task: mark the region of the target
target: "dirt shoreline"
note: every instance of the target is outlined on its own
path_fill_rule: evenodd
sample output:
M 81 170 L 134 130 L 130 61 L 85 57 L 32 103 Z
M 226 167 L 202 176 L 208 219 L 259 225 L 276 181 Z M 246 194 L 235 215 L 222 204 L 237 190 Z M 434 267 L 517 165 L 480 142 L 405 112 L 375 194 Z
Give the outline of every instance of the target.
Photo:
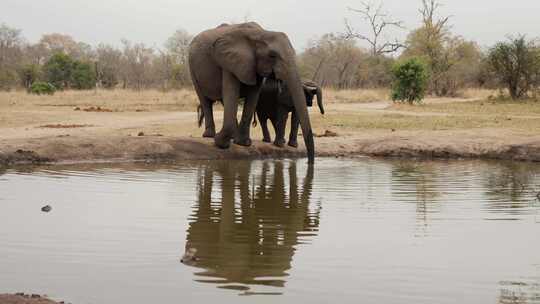
M 54 301 L 45 296 L 35 294 L 31 294 L 17 293 L 15 294 L 0 294 L 0 304 L 63 304 L 63 301 L 59 302 Z
M 159 163 L 176 162 L 184 160 L 251 159 L 276 158 L 301 158 L 306 156 L 303 147 L 295 149 L 289 147 L 281 148 L 255 140 L 251 147 L 243 147 L 232 144 L 229 150 L 221 150 L 214 146 L 211 139 L 184 137 L 147 136 L 71 136 L 67 137 L 47 137 L 43 138 L 0 140 L 0 166 L 7 167 L 24 164 L 54 164 L 120 162 L 146 162 Z M 408 134 L 383 134 L 359 136 L 357 135 L 326 138 L 316 138 L 317 157 L 346 157 L 365 156 L 432 159 L 467 158 L 493 159 L 540 162 L 540 137 L 516 137 L 503 139 L 475 136 L 465 133 L 440 131 L 422 135 L 415 131 Z

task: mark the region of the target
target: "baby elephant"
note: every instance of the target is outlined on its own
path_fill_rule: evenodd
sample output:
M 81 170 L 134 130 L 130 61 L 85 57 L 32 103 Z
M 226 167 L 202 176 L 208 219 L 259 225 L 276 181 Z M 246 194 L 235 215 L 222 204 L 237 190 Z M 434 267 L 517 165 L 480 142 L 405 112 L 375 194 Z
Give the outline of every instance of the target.
M 292 111 L 291 126 L 288 145 L 294 147 L 298 147 L 297 138 L 299 125 L 299 121 L 294 109 L 294 105 L 293 100 L 286 85 L 276 80 L 268 79 L 263 87 L 262 86 L 256 109 L 257 115 L 262 129 L 264 142 L 271 142 L 271 139 L 266 120 L 270 120 L 274 128 L 276 136 L 273 144 L 282 148 L 285 143 L 285 131 L 288 114 Z M 321 113 L 324 114 L 324 110 L 322 96 L 322 90 L 317 84 L 311 81 L 303 81 L 303 88 L 305 95 L 308 108 L 313 105 L 313 98 L 317 95 L 317 103 Z

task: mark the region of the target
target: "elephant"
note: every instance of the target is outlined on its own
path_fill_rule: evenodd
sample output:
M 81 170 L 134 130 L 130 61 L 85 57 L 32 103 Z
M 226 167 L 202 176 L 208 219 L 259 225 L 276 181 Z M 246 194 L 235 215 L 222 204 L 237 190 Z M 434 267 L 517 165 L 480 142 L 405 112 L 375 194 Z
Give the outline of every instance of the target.
M 308 166 L 302 171 L 295 161 L 264 161 L 260 166 L 248 161 L 216 161 L 201 166 L 198 171 L 196 192 L 185 239 L 185 253 L 181 261 L 187 266 L 198 268 L 195 273 L 196 281 L 202 283 L 219 284 L 220 288 L 227 286 L 242 286 L 250 288 L 257 286 L 285 287 L 289 270 L 293 267 L 293 255 L 298 254 L 297 245 L 309 243 L 319 232 L 321 219 L 321 202 L 313 198 L 314 180 L 314 166 Z
M 301 126 L 309 163 L 313 165 L 315 152 L 313 135 L 304 93 L 297 66 L 294 49 L 286 33 L 265 30 L 255 22 L 230 25 L 223 24 L 215 28 L 204 31 L 193 38 L 189 48 L 189 67 L 195 90 L 198 96 L 205 123 L 205 129 L 203 137 L 214 137 L 215 144 L 220 148 L 225 149 L 229 147 L 232 138 L 237 145 L 250 146 L 252 141 L 249 136 L 251 119 L 255 111 L 261 87 L 267 78 L 282 82 L 287 85 Z M 215 101 L 221 101 L 224 105 L 223 127 L 216 135 L 212 106 Z M 239 124 L 236 119 L 239 98 L 244 98 L 243 113 Z
M 270 120 L 274 128 L 276 136 L 273 144 L 282 148 L 285 143 L 284 134 L 285 136 L 285 128 L 288 117 L 288 114 L 292 112 L 291 121 L 291 127 L 288 145 L 292 147 L 298 147 L 297 138 L 299 122 L 294 107 L 294 103 L 286 85 L 282 85 L 278 82 L 273 80 L 268 80 L 262 88 L 256 109 L 257 117 L 259 120 L 263 134 L 263 142 L 271 142 L 270 135 L 267 124 L 267 120 Z M 310 108 L 313 104 L 313 98 L 317 95 L 317 103 L 320 110 L 321 114 L 325 113 L 322 96 L 322 89 L 315 83 L 311 81 L 303 81 L 303 88 L 306 100 L 306 105 Z

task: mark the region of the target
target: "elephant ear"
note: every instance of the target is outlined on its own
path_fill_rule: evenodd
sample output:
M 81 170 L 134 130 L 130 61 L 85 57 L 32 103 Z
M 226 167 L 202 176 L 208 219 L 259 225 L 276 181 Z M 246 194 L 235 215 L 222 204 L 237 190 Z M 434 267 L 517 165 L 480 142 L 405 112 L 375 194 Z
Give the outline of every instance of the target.
M 248 85 L 256 85 L 257 80 L 256 73 L 256 62 L 255 51 L 253 44 L 250 40 L 250 36 L 256 35 L 255 34 L 253 29 L 239 27 L 235 30 L 232 30 L 225 33 L 214 42 L 214 58 L 219 65 L 224 69 L 234 74 L 238 79 L 241 82 Z

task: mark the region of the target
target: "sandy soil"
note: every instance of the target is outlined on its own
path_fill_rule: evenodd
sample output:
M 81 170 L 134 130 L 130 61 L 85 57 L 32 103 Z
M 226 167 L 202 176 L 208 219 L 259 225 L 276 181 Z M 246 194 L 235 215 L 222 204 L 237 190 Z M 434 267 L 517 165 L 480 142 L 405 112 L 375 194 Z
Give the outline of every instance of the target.
M 203 130 L 197 127 L 192 96 L 182 91 L 183 96 L 192 102 L 186 104 L 173 100 L 169 102 L 162 97 L 116 95 L 112 98 L 104 93 L 93 96 L 87 92 L 83 97 L 71 92 L 55 97 L 29 97 L 24 93 L 17 93 L 0 95 L 0 164 L 9 165 L 24 163 L 122 162 L 131 161 L 173 161 L 187 159 L 298 157 L 304 156 L 304 149 L 278 148 L 260 141 L 261 132 L 258 127 L 252 130 L 254 145 L 249 148 L 232 145 L 230 150 L 220 150 L 214 147 L 212 140 L 200 138 Z M 469 128 L 467 119 L 491 121 L 490 113 L 447 113 L 439 111 L 411 111 L 392 106 L 386 101 L 363 103 L 341 102 L 327 98 L 327 115 L 323 118 L 315 109 L 311 110 L 315 133 L 323 134 L 328 130 L 337 133 L 337 137 L 316 137 L 317 156 L 346 156 L 365 155 L 403 157 L 486 158 L 540 161 L 540 136 L 535 128 L 528 129 L 529 124 L 540 125 L 540 114 L 531 113 L 505 116 L 500 125 L 487 123 Z M 432 119 L 431 123 L 436 127 L 439 118 L 452 119 L 464 124 L 455 127 L 449 119 L 450 128 L 402 126 L 404 120 Z M 444 99 L 431 99 L 428 104 L 444 103 L 471 102 L 471 99 L 452 100 Z M 217 106 L 215 116 L 219 127 L 222 114 Z M 83 111 L 89 108 L 100 106 L 107 110 L 101 111 Z M 339 119 L 344 115 L 349 117 L 348 123 L 341 123 Z M 399 119 L 400 123 L 393 127 L 393 123 Z M 369 119 L 370 125 L 362 125 Z M 493 119 L 500 119 L 497 113 Z

